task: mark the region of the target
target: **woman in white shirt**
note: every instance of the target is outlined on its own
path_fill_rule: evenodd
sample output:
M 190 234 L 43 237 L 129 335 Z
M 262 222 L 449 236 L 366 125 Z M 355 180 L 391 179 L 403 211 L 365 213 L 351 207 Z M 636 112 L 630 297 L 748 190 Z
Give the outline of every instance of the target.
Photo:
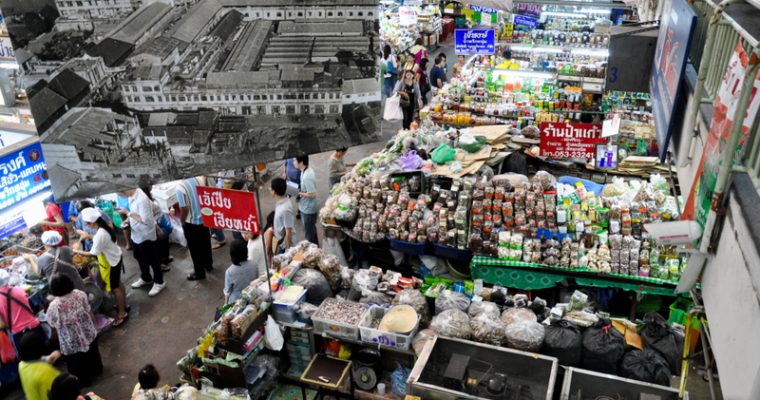
M 116 298 L 118 310 L 117 316 L 113 323 L 114 328 L 120 326 L 129 318 L 124 286 L 120 279 L 124 267 L 121 248 L 117 245 L 115 232 L 101 217 L 100 212 L 94 208 L 87 208 L 81 211 L 80 217 L 87 226 L 97 230 L 92 239 L 92 246 L 89 252 L 77 252 L 83 254 L 97 256 L 100 264 L 105 260 L 110 266 L 110 274 L 107 285 L 114 294 Z

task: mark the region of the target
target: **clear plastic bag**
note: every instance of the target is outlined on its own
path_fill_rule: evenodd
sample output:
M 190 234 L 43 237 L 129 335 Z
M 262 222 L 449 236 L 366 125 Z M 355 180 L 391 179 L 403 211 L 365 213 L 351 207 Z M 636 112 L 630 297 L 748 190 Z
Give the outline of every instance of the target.
M 498 314 L 495 318 L 492 314 L 482 313 L 470 319 L 470 327 L 472 340 L 497 346 L 502 345 L 506 339 L 505 334 L 505 324 L 499 319 Z
M 543 342 L 545 334 L 545 329 L 543 324 L 531 321 L 519 321 L 507 326 L 505 330 L 506 342 L 509 347 L 520 350 L 535 352 L 539 351 Z
M 537 318 L 535 314 L 532 310 L 525 308 L 509 308 L 503 312 L 501 316 L 501 320 L 508 326 L 520 322 L 536 322 Z
M 490 317 L 495 319 L 499 319 L 501 314 L 499 307 L 495 303 L 488 301 L 473 301 L 470 305 L 468 309 L 468 314 L 471 318 L 476 317 L 480 315 L 486 315 Z
M 306 301 L 313 304 L 318 305 L 326 298 L 332 297 L 333 295 L 329 282 L 321 272 L 317 270 L 303 268 L 296 272 L 292 280 L 293 284 L 301 286 L 307 290 Z
M 448 290 L 444 290 L 442 294 L 436 298 L 435 302 L 436 314 L 439 314 L 445 310 L 454 309 L 462 311 L 466 311 L 470 304 L 470 299 L 465 294 Z
M 471 335 L 469 322 L 469 318 L 466 313 L 457 309 L 450 309 L 442 312 L 434 317 L 431 323 L 431 328 L 439 335 L 448 337 L 466 339 L 470 339 Z
M 431 329 L 423 329 L 416 334 L 412 342 L 412 346 L 416 354 L 419 356 L 427 343 L 435 338 L 437 335 L 435 331 Z
M 366 304 L 385 305 L 390 304 L 392 299 L 384 293 L 376 291 L 368 290 L 362 291 L 362 296 L 358 302 Z

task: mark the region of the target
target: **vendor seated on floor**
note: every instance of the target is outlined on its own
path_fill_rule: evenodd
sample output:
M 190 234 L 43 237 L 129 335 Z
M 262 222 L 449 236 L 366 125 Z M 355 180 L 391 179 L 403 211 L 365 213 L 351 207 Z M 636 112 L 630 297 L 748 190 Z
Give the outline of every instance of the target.
M 138 384 L 136 384 L 131 397 L 132 400 L 165 399 L 171 392 L 171 388 L 167 385 L 159 386 L 160 377 L 158 372 L 152 364 L 147 364 L 138 372 Z

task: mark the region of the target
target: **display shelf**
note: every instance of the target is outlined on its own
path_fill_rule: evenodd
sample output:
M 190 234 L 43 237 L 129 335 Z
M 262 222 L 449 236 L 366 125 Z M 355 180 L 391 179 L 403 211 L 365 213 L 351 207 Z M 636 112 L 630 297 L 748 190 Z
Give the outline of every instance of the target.
M 394 348 L 387 347 L 383 347 L 369 343 L 364 342 L 360 340 L 348 339 L 339 337 L 335 337 L 326 332 L 319 334 L 316 333 L 312 330 L 310 330 L 310 334 L 314 336 L 319 336 L 324 338 L 333 339 L 339 340 L 339 341 L 356 345 L 366 347 L 375 347 L 379 350 L 383 351 L 387 351 L 410 356 L 416 356 L 416 354 L 412 348 L 405 350 Z
M 511 49 L 515 51 L 519 51 L 531 49 L 532 50 L 557 50 L 563 52 L 569 52 L 585 50 L 602 52 L 604 51 L 608 51 L 608 47 L 589 47 L 579 46 L 561 45 L 563 46 L 545 44 L 528 42 L 507 42 Z M 603 58 L 608 58 L 608 54 L 604 55 L 600 54 L 592 56 Z
M 546 265 L 499 259 L 481 256 L 474 256 L 471 265 L 472 279 L 483 279 L 485 283 L 496 284 L 526 290 L 533 290 L 551 288 L 568 278 L 574 278 L 579 285 L 601 287 L 613 287 L 640 293 L 671 296 L 677 296 L 675 289 L 678 282 L 648 277 L 634 276 L 622 274 L 604 274 L 594 271 L 556 267 Z

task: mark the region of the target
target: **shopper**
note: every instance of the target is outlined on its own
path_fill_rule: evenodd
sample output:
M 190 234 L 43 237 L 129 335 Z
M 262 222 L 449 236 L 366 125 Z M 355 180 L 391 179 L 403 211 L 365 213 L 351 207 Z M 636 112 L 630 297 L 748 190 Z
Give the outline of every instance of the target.
M 456 64 L 454 65 L 453 72 L 453 77 L 460 78 L 464 67 L 465 63 L 465 56 L 463 55 L 458 55 Z
M 422 102 L 423 106 L 427 105 L 428 101 L 427 96 L 431 89 L 430 83 L 427 71 L 428 65 L 428 58 L 423 58 L 420 62 L 415 74 L 415 79 L 417 82 L 421 91 L 420 90 L 420 95 Z
M 86 225 L 81 219 L 81 211 L 87 208 L 95 208 L 95 205 L 91 202 L 87 200 L 83 200 L 76 203 L 77 216 L 74 221 L 73 227 L 79 237 L 78 243 L 80 248 L 85 251 L 88 251 L 92 245 L 92 238 L 97 230 L 93 230 Z M 111 219 L 108 215 L 101 210 L 98 209 L 102 218 L 110 225 L 113 226 Z
M 121 228 L 124 239 L 126 244 L 125 248 L 128 252 L 132 250 L 131 241 L 131 231 L 128 220 L 124 220 L 121 226 L 116 228 Z M 121 209 L 125 210 L 129 210 L 129 199 L 117 193 L 117 198 L 115 211 Z
M 271 192 L 276 201 L 274 221 L 274 236 L 276 239 L 276 249 L 275 253 L 279 254 L 293 245 L 293 238 L 296 232 L 295 227 L 295 213 L 292 205 L 290 201 L 286 196 L 287 185 L 284 179 L 276 178 L 271 181 L 270 188 Z
M 61 247 L 62 238 L 57 231 L 47 231 L 42 234 L 41 239 L 45 249 L 45 253 L 39 257 L 37 263 L 41 276 L 48 278 L 52 277 L 56 273 L 60 273 L 69 277 L 74 282 L 75 288 L 84 292 L 84 283 L 82 278 L 79 273 L 78 269 L 73 263 L 73 252 L 71 248 L 65 245 Z
M 301 182 L 299 194 L 301 198 L 299 205 L 299 210 L 301 214 L 302 224 L 304 231 L 305 239 L 311 243 L 318 244 L 318 238 L 316 225 L 319 208 L 318 207 L 316 179 L 314 169 L 309 167 L 309 156 L 306 154 L 301 154 L 296 159 L 296 165 L 301 171 Z
M 330 188 L 339 183 L 342 177 L 348 173 L 348 169 L 344 159 L 347 150 L 346 146 L 338 149 L 333 153 L 328 162 L 328 166 L 329 182 Z
M 53 365 L 61 356 L 60 352 L 56 351 L 51 354 L 46 356 L 46 338 L 44 332 L 33 330 L 15 342 L 18 350 L 19 360 L 18 369 L 19 377 L 26 400 L 48 400 L 50 391 L 52 387 L 53 382 L 60 373 Z
M 162 270 L 156 248 L 157 232 L 152 203 L 146 194 L 140 189 L 131 189 L 121 193 L 129 199 L 129 211 L 120 208 L 120 213 L 128 217 L 131 233 L 131 242 L 135 257 L 138 262 L 141 273 L 140 278 L 131 285 L 134 289 L 152 285 L 148 295 L 152 297 L 160 293 L 165 287 Z M 151 269 L 153 274 L 151 277 Z
M 156 234 L 157 232 L 156 248 L 163 272 L 167 272 L 171 270 L 170 264 L 173 262 L 173 258 L 170 254 L 170 245 L 169 238 L 174 229 L 170 220 L 162 210 L 153 196 L 151 187 L 145 187 L 143 190 L 152 203 L 152 212 L 157 225 Z
M 92 208 L 88 208 L 81 211 L 80 219 L 91 229 L 96 230 L 92 240 L 93 244 L 88 253 L 89 254 L 98 257 L 99 264 L 105 266 L 106 263 L 108 267 L 108 276 L 106 289 L 113 292 L 117 303 L 117 315 L 113 323 L 113 327 L 120 327 L 129 317 L 124 285 L 120 278 L 124 268 L 123 258 L 121 249 L 117 244 L 115 231 L 102 217 L 98 210 Z M 105 278 L 105 274 L 101 272 L 101 276 Z
M 403 79 L 397 83 L 395 91 L 400 94 L 400 104 L 403 114 L 402 128 L 406 130 L 410 129 L 411 124 L 413 121 L 417 107 L 422 108 L 422 103 L 419 86 L 415 78 L 412 70 L 405 71 Z
M 257 267 L 252 261 L 248 260 L 248 251 L 246 242 L 238 240 L 234 240 L 230 247 L 230 256 L 232 264 L 225 272 L 225 282 L 224 286 L 225 304 L 230 304 L 240 299 L 242 291 L 254 280 L 259 276 Z
M 193 281 L 206 279 L 206 272 L 213 270 L 213 262 L 211 244 L 211 239 L 209 229 L 203 225 L 200 203 L 196 187 L 205 185 L 205 177 L 198 177 L 196 178 L 190 178 L 182 181 L 178 188 L 178 198 L 181 212 L 180 218 L 183 222 L 183 228 L 187 243 L 188 248 L 193 262 L 194 272 L 187 277 L 188 280 Z
M 19 286 L 9 286 L 8 283 L 10 276 L 7 271 L 0 269 L 0 327 L 10 334 L 12 340 L 17 346 L 20 341 L 25 335 L 36 332 L 46 337 L 44 330 L 32 309 L 29 303 L 27 294 L 23 288 Z M 43 348 L 47 349 L 49 347 L 46 342 Z
M 301 172 L 296 165 L 296 162 L 294 158 L 290 158 L 285 160 L 285 172 L 283 178 L 288 182 L 295 184 L 295 187 L 300 187 L 301 176 Z M 297 213 L 296 218 L 300 219 L 300 211 L 296 209 Z M 298 195 L 296 198 L 296 203 L 300 202 L 300 198 Z
M 417 38 L 413 47 L 409 49 L 410 54 L 414 55 L 415 68 L 421 64 L 421 60 L 429 56 L 428 50 L 423 46 L 423 42 L 422 38 Z
M 250 232 L 246 232 L 242 235 L 247 244 L 247 260 L 251 262 L 257 269 L 259 277 L 266 275 L 266 271 L 268 260 L 271 259 L 273 230 L 274 212 L 270 212 L 265 225 L 259 234 L 254 234 Z
M 46 231 L 51 230 L 58 232 L 63 239 L 60 245 L 64 245 L 68 243 L 66 228 L 66 224 L 63 218 L 62 211 L 52 195 L 44 200 L 46 213 L 46 219 L 40 223 Z
M 87 294 L 74 288 L 73 283 L 66 275 L 56 274 L 50 281 L 50 292 L 55 298 L 49 306 L 46 315 L 48 323 L 57 330 L 61 351 L 69 372 L 78 378 L 81 387 L 90 386 L 93 378 L 101 374 L 103 366 L 97 343 L 97 331 L 92 320 L 90 307 Z
M 446 81 L 446 75 L 444 69 L 445 60 L 440 56 L 435 59 L 435 65 L 431 68 L 429 76 L 431 85 L 432 85 L 438 89 L 442 89 L 444 84 Z
M 138 372 L 138 382 L 134 387 L 131 399 L 134 400 L 143 400 L 168 399 L 171 389 L 167 384 L 159 388 L 160 376 L 155 367 L 151 364 L 147 364 Z
M 441 64 L 444 73 L 444 77 L 446 78 L 450 75 L 448 75 L 448 70 L 447 57 L 445 53 L 441 52 L 438 56 L 442 59 L 442 66 Z M 447 82 L 445 78 L 444 83 Z
M 392 53 L 390 45 L 386 44 L 383 48 L 383 55 L 382 59 L 383 65 L 385 69 L 384 74 L 384 81 L 385 93 L 386 97 L 390 97 L 392 95 L 392 91 L 395 86 L 398 74 L 398 62 L 396 56 Z
M 49 395 L 49 400 L 102 400 L 102 398 L 91 392 L 84 396 L 80 395 L 80 384 L 77 377 L 68 373 L 62 373 L 54 379 Z

